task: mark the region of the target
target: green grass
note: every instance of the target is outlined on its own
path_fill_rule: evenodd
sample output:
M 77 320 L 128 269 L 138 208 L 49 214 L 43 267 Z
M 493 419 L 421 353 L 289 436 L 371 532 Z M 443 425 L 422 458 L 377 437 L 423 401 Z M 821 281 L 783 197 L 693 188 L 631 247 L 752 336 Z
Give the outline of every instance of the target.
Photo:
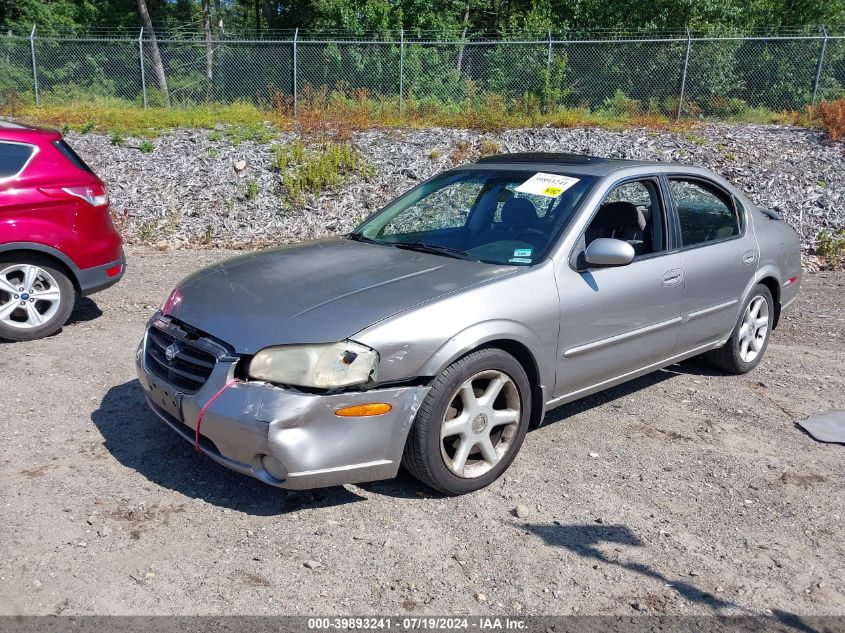
M 357 153 L 349 143 L 338 143 L 325 139 L 312 146 L 308 146 L 298 139 L 285 144 L 273 146 L 273 167 L 280 172 L 281 190 L 287 201 L 292 206 L 301 205 L 309 194 L 317 196 L 324 192 L 336 189 L 349 180 L 353 175 L 368 178 L 375 174 L 374 168 Z
M 67 103 L 60 105 L 43 105 L 39 107 L 29 104 L 3 109 L 2 113 L 34 123 L 49 125 L 60 129 L 71 130 L 81 133 L 97 132 L 153 138 L 165 131 L 177 128 L 204 128 L 213 129 L 221 123 L 232 126 L 241 126 L 246 130 L 256 130 L 258 125 L 266 128 L 265 122 L 269 114 L 250 104 L 237 103 L 230 105 L 201 105 L 182 108 L 140 108 L 129 102 L 122 103 L 116 100 L 100 101 L 95 100 Z
M 251 201 L 256 199 L 259 192 L 259 188 L 257 180 L 254 178 L 250 178 L 247 182 L 246 190 L 244 195 L 246 199 Z

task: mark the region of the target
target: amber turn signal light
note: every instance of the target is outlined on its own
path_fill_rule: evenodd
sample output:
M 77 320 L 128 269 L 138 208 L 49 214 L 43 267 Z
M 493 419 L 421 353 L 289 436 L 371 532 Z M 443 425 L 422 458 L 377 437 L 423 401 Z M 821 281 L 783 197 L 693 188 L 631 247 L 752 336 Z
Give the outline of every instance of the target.
M 393 408 L 389 403 L 368 403 L 346 407 L 336 410 L 335 415 L 342 417 L 354 417 L 375 416 L 387 413 Z

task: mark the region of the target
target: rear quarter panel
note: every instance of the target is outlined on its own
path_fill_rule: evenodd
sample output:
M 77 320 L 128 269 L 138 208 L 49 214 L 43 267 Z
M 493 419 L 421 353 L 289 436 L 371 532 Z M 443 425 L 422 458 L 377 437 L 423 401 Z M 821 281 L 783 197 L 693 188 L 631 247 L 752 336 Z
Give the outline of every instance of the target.
M 758 242 L 760 254 L 758 268 L 755 278 L 755 283 L 767 277 L 774 277 L 778 282 L 779 291 L 774 299 L 780 303 L 781 309 L 787 307 L 798 295 L 802 278 L 800 238 L 794 229 L 784 221 L 772 219 L 755 208 L 749 213 Z M 797 279 L 793 283 L 788 283 L 793 277 Z

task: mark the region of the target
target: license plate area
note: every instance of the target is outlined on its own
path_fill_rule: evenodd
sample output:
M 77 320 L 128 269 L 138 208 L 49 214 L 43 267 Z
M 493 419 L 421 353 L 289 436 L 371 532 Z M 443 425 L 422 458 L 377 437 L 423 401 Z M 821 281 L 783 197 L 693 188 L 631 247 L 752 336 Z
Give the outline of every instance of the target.
M 183 420 L 181 406 L 182 394 L 174 391 L 172 387 L 163 385 L 158 383 L 153 379 L 148 379 L 149 388 L 149 392 L 148 396 L 154 404 L 165 411 L 174 418 L 182 423 Z

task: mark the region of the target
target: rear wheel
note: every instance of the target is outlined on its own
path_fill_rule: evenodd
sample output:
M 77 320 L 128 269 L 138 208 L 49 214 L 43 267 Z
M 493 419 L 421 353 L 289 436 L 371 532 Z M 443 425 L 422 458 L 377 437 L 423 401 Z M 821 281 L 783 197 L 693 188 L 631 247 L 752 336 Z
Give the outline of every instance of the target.
M 505 471 L 518 453 L 526 433 L 530 416 L 531 398 L 530 385 L 525 371 L 516 359 L 502 350 L 490 348 L 474 352 L 450 365 L 434 380 L 431 390 L 421 406 L 407 442 L 403 458 L 405 468 L 420 481 L 446 494 L 457 495 L 474 491 L 489 485 Z
M 705 358 L 718 367 L 726 371 L 737 374 L 747 373 L 759 364 L 767 347 L 773 323 L 774 303 L 770 290 L 764 285 L 758 284 L 753 289 L 745 303 L 739 320 L 730 338 L 724 346 L 705 354 Z
M 68 319 L 75 303 L 76 293 L 72 282 L 51 260 L 37 255 L 22 254 L 16 255 L 0 256 L 0 338 L 12 341 L 29 341 L 56 333 Z

